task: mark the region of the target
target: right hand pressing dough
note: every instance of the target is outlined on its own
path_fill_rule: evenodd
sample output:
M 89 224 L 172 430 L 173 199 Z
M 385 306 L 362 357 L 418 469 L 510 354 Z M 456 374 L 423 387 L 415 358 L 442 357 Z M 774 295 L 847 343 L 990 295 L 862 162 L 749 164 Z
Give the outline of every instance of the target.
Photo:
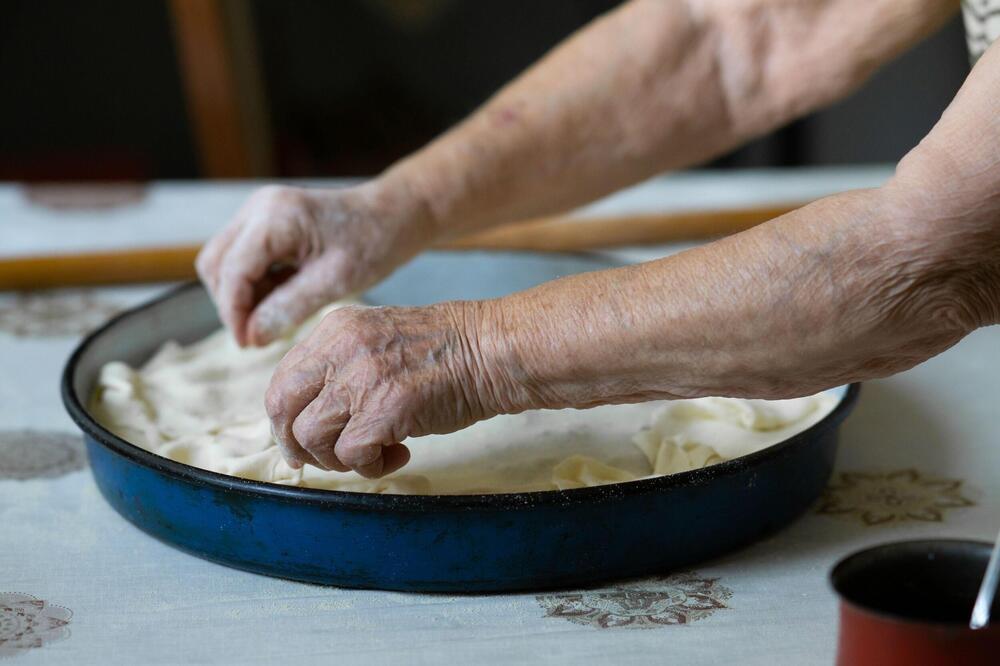
M 169 341 L 139 370 L 118 361 L 103 367 L 90 407 L 99 421 L 123 439 L 166 458 L 231 476 L 295 486 L 363 492 L 406 494 L 463 494 L 569 489 L 626 481 L 696 469 L 760 450 L 802 431 L 829 413 L 838 401 L 830 392 L 792 400 L 773 401 L 715 398 L 605 406 L 587 410 L 545 410 L 498 416 L 449 435 L 434 435 L 406 440 L 414 456 L 404 471 L 369 480 L 354 472 L 325 471 L 309 465 L 295 470 L 284 461 L 273 437 L 264 405 L 264 395 L 273 370 L 288 350 L 317 324 L 321 312 L 291 335 L 259 348 L 240 348 L 224 330 L 186 347 Z

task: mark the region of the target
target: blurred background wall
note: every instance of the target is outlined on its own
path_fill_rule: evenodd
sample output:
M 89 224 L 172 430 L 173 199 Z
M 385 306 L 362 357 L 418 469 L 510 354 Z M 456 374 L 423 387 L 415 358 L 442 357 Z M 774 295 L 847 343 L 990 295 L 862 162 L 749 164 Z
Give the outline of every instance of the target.
M 464 117 L 501 86 L 571 32 L 619 3 L 607 0 L 145 0 L 0 0 L 0 180 L 63 180 L 185 178 L 250 175 L 283 177 L 372 175 Z M 945 29 L 884 70 L 849 99 L 783 129 L 713 163 L 717 167 L 782 166 L 896 161 L 930 129 L 969 71 L 960 20 L 957 16 Z M 217 149 L 230 140 L 240 145 Z

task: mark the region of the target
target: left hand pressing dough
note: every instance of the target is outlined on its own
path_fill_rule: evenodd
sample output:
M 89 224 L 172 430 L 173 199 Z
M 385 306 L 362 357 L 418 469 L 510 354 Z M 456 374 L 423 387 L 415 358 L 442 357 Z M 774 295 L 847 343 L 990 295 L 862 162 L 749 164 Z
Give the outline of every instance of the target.
M 714 398 L 599 407 L 588 410 L 547 410 L 500 416 L 448 435 L 434 435 L 408 440 L 413 459 L 404 469 L 381 479 L 369 480 L 353 472 L 325 472 L 309 465 L 296 471 L 285 463 L 272 436 L 263 400 L 272 372 L 286 352 L 314 327 L 325 311 L 304 324 L 295 334 L 262 348 L 240 348 L 223 329 L 187 347 L 169 341 L 139 370 L 117 361 L 103 367 L 89 406 L 95 417 L 116 435 L 151 452 L 182 463 L 236 477 L 302 487 L 394 494 L 455 494 L 512 492 L 580 488 L 696 469 L 765 448 L 809 427 L 832 410 L 838 399 L 829 393 L 791 400 L 773 401 Z

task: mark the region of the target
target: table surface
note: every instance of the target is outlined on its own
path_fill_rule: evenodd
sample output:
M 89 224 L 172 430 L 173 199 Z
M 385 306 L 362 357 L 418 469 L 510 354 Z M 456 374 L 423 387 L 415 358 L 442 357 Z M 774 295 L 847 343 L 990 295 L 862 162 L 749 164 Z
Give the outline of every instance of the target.
M 824 497 L 791 527 L 746 549 L 665 577 L 613 584 L 593 590 L 503 595 L 427 595 L 348 590 L 290 582 L 236 571 L 180 553 L 130 526 L 105 504 L 88 473 L 80 437 L 58 401 L 58 381 L 63 363 L 81 335 L 115 312 L 152 297 L 163 285 L 0 295 L 0 655 L 28 664 L 319 663 L 361 664 L 512 663 L 654 663 L 715 664 L 732 659 L 744 664 L 830 664 L 835 650 L 837 602 L 827 583 L 828 570 L 843 555 L 871 544 L 922 536 L 993 539 L 1000 514 L 1000 455 L 997 448 L 995 382 L 1000 373 L 1000 328 L 982 329 L 942 355 L 907 373 L 865 385 L 857 411 L 844 426 L 837 470 Z M 219 227 L 254 186 L 247 183 L 182 183 L 84 193 L 0 186 L 0 255 L 199 241 Z M 592 206 L 581 214 L 712 207 L 806 199 L 847 188 L 879 185 L 891 171 L 882 167 L 682 174 L 655 180 Z M 679 250 L 680 246 L 615 250 L 616 258 L 639 261 Z

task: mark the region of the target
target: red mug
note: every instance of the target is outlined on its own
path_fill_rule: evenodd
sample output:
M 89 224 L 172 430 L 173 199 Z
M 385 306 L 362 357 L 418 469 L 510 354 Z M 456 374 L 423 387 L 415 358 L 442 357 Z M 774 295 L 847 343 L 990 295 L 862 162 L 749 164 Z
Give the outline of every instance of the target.
M 831 584 L 840 598 L 840 623 L 837 666 L 968 666 L 1000 664 L 1000 600 L 995 600 L 989 625 L 976 631 L 968 627 L 971 613 L 993 544 L 977 541 L 939 539 L 897 542 L 862 550 L 840 561 L 830 573 Z

